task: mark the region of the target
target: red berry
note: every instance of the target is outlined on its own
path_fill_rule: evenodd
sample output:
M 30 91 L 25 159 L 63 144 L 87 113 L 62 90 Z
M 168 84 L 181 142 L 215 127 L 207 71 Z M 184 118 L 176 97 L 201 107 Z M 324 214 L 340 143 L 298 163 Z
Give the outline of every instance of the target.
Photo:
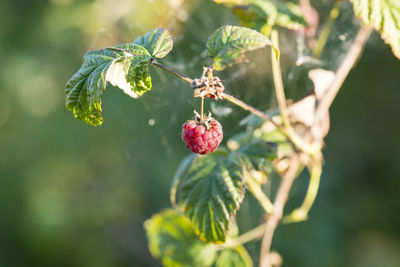
M 222 127 L 219 122 L 212 118 L 210 124 L 208 130 L 206 125 L 195 120 L 189 120 L 183 124 L 182 129 L 182 138 L 186 145 L 192 152 L 200 154 L 205 154 L 213 152 L 219 145 L 223 138 Z

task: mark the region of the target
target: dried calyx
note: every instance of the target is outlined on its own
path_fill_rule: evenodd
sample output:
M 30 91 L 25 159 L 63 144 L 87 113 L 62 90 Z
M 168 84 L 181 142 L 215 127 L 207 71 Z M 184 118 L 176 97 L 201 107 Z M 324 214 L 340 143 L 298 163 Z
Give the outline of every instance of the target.
M 194 97 L 201 97 L 210 98 L 218 100 L 223 99 L 222 94 L 224 90 L 224 86 L 220 78 L 216 76 L 213 76 L 211 68 L 204 67 L 203 70 L 202 77 L 199 79 L 194 79 L 191 84 L 191 86 L 194 90 Z
M 194 111 L 195 116 L 194 116 L 193 120 L 195 120 L 198 124 L 199 125 L 203 125 L 208 131 L 211 127 L 211 123 L 213 119 L 212 116 L 211 112 L 209 112 L 206 118 L 203 117 L 202 119 L 201 115 L 198 112 Z

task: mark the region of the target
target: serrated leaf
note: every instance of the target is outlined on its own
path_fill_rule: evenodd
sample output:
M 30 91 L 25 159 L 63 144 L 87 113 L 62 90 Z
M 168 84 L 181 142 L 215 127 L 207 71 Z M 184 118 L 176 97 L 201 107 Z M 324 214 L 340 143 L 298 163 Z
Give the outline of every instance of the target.
M 180 204 L 195 227 L 196 231 L 202 240 L 218 243 L 225 242 L 228 231 L 232 220 L 240 206 L 245 194 L 244 185 L 241 172 L 241 168 L 235 162 L 228 158 L 228 152 L 224 149 L 220 149 L 212 153 L 196 158 L 181 178 L 180 191 L 180 198 L 178 204 Z
M 73 112 L 75 118 L 80 119 L 94 126 L 102 124 L 103 120 L 101 106 L 101 98 L 106 86 L 106 74 L 109 67 L 113 62 L 123 55 L 122 52 L 109 49 L 101 49 L 86 53 L 84 57 L 84 63 L 77 73 L 76 72 L 67 83 L 65 91 L 66 97 L 66 107 Z
M 115 47 L 97 50 L 86 53 L 84 57 L 84 63 L 78 71 L 67 83 L 65 91 L 66 97 L 66 107 L 73 112 L 75 118 L 80 119 L 94 126 L 99 125 L 103 123 L 102 110 L 101 111 L 102 94 L 106 87 L 107 82 L 122 89 L 126 93 L 135 98 L 141 95 L 145 92 L 151 89 L 151 78 L 149 74 L 149 63 L 151 56 L 148 50 L 141 46 L 134 44 L 126 44 Z
M 240 163 L 247 169 L 250 170 L 254 169 L 258 171 L 262 171 L 266 173 L 270 173 L 273 168 L 272 161 L 278 156 L 277 154 L 278 144 L 270 142 L 266 142 L 266 141 L 260 138 L 254 138 L 254 139 L 246 143 L 239 148 L 235 153 L 236 153 Z
M 161 28 L 155 28 L 146 34 L 146 35 L 136 38 L 133 43 L 140 45 L 146 48 L 154 58 L 163 58 L 172 50 L 173 46 L 173 42 L 171 34 L 165 29 Z
M 361 18 L 363 22 L 367 25 L 373 26 L 380 33 L 382 37 L 387 43 L 391 45 L 393 53 L 396 57 L 400 58 L 400 0 L 351 0 L 353 3 L 355 15 Z
M 125 67 L 126 71 L 125 73 L 125 77 L 127 81 L 131 86 L 131 90 L 135 92 L 136 94 L 140 96 L 151 89 L 152 84 L 151 79 L 149 72 L 149 62 L 151 58 L 149 55 L 137 55 L 139 56 L 134 56 L 126 58 L 122 63 Z
M 207 267 L 212 265 L 215 259 L 216 253 L 216 249 L 215 245 L 209 243 L 205 243 L 198 238 L 192 225 L 182 212 L 172 209 L 167 209 L 160 213 L 153 215 L 151 219 L 147 220 L 144 225 L 146 230 L 149 243 L 149 247 L 151 254 L 162 262 L 165 267 Z
M 121 49 L 124 53 L 124 57 L 114 63 L 110 68 L 109 73 L 107 73 L 107 79 L 112 85 L 117 86 L 129 95 L 135 98 L 142 95 L 151 89 L 152 84 L 149 72 L 149 63 L 152 57 L 149 51 L 145 48 L 136 44 L 124 44 L 116 47 L 117 49 Z
M 279 52 L 274 47 L 272 41 L 264 35 L 254 30 L 244 27 L 227 25 L 219 28 L 208 38 L 207 45 L 208 54 L 215 60 L 213 66 L 215 70 L 222 70 L 234 63 L 238 63 L 245 60 L 244 53 L 253 50 L 264 47 L 268 45 L 273 46 L 278 56 Z
M 172 205 L 175 206 L 176 202 L 176 195 L 178 186 L 180 182 L 180 180 L 187 171 L 192 163 L 199 155 L 194 153 L 191 153 L 182 160 L 178 168 L 175 173 L 172 183 L 170 193 L 170 200 Z
M 246 249 L 242 246 L 236 246 L 238 247 L 223 250 L 219 255 L 216 261 L 215 267 L 250 267 L 254 266 L 251 258 Z
M 280 1 L 276 2 L 264 0 L 243 0 L 243 4 L 234 5 L 230 1 L 226 3 L 223 0 L 223 4 L 233 9 L 234 12 L 243 25 L 257 30 L 268 35 L 272 28 L 272 27 L 277 26 L 283 27 L 292 30 L 297 30 L 307 25 L 304 15 L 299 6 L 293 3 Z M 217 3 L 221 1 L 213 0 Z

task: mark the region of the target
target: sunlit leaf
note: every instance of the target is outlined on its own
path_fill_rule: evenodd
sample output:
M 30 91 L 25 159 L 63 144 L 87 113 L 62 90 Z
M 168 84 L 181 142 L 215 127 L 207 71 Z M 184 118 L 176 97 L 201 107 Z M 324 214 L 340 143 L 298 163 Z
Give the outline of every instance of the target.
M 222 4 L 226 6 L 231 7 L 238 5 L 243 5 L 245 2 L 245 0 L 213 0 L 214 2 L 218 4 Z
M 109 48 L 88 52 L 84 57 L 84 62 L 82 66 L 78 71 L 68 82 L 66 86 L 66 107 L 73 112 L 75 118 L 80 119 L 94 126 L 99 125 L 103 123 L 102 110 L 101 111 L 102 94 L 106 87 L 106 83 L 109 82 L 114 86 L 118 87 L 131 97 L 136 98 L 151 89 L 152 84 L 149 72 L 149 65 L 153 57 L 157 58 L 161 58 L 169 53 L 173 45 L 171 36 L 167 30 L 157 28 L 138 38 L 132 44 L 124 44 Z
M 271 161 L 277 158 L 277 152 L 278 144 L 270 142 L 266 142 L 266 141 L 260 138 L 253 138 L 253 140 L 242 145 L 236 152 L 239 161 L 245 167 L 250 170 L 254 169 L 258 171 L 262 171 L 268 173 L 272 171 L 273 167 Z
M 188 170 L 193 161 L 200 155 L 193 153 L 191 153 L 182 160 L 178 168 L 175 173 L 172 183 L 170 193 L 170 200 L 173 207 L 176 203 L 176 194 L 178 186 L 180 182 L 180 180 Z
M 231 1 L 225 1 L 213 0 L 217 3 L 221 3 L 228 7 L 232 8 L 232 9 L 239 19 L 242 24 L 243 25 L 257 30 L 268 35 L 272 28 L 272 27 L 277 26 L 283 27 L 292 30 L 297 30 L 307 25 L 305 18 L 299 6 L 290 2 L 282 1 L 254 0 L 243 0 L 241 4 L 235 4 Z
M 218 256 L 217 260 L 216 261 L 215 267 L 250 267 L 254 266 L 251 258 L 246 249 L 242 246 L 238 246 L 236 247 L 223 250 Z
M 101 113 L 101 100 L 102 94 L 106 87 L 106 73 L 111 64 L 119 58 L 123 56 L 123 52 L 110 49 L 102 49 L 86 53 L 84 57 L 84 62 L 80 69 L 72 77 L 67 83 L 65 91 L 66 97 L 66 107 L 73 112 L 75 118 L 82 120 L 94 126 L 102 124 L 103 120 Z
M 196 230 L 202 240 L 220 243 L 225 241 L 231 222 L 243 199 L 245 191 L 240 166 L 233 161 L 229 159 L 227 150 L 220 149 L 212 153 L 196 158 L 180 179 L 181 183 L 179 187 L 179 203 L 183 208 L 185 213 L 190 219 L 194 225 Z
M 151 57 L 147 55 L 140 55 L 136 56 L 129 57 L 124 59 L 123 63 L 125 71 L 125 77 L 127 81 L 131 86 L 131 90 L 140 96 L 144 94 L 145 92 L 150 90 L 152 85 L 151 78 L 149 72 L 149 61 Z
M 391 45 L 393 53 L 396 57 L 400 58 L 400 0 L 394 0 L 351 0 L 353 3 L 355 15 L 361 18 L 363 22 L 367 25 L 373 26 L 380 33 L 382 37 L 387 43 Z
M 213 66 L 215 70 L 221 70 L 235 63 L 245 61 L 244 52 L 253 50 L 264 47 L 268 45 L 273 46 L 273 43 L 264 35 L 254 30 L 243 27 L 226 25 L 219 28 L 210 36 L 207 42 L 207 47 L 208 53 L 214 60 Z
M 132 44 L 124 44 L 116 47 L 117 49 L 121 49 L 124 53 L 124 57 L 122 57 L 111 65 L 109 70 L 107 73 L 107 79 L 111 84 L 120 88 L 127 94 L 135 98 L 150 90 L 152 85 L 151 82 L 151 78 L 149 72 L 149 61 L 151 60 L 151 56 L 148 50 L 140 45 Z
M 159 28 L 155 28 L 149 32 L 145 35 L 137 38 L 133 43 L 140 45 L 146 48 L 154 58 L 163 58 L 172 50 L 173 46 L 173 42 L 171 34 L 165 29 Z
M 66 97 L 66 107 L 73 112 L 75 118 L 80 119 L 94 126 L 102 124 L 103 120 L 101 107 L 103 90 L 104 92 L 107 82 L 122 89 L 126 93 L 135 98 L 141 95 L 145 92 L 151 89 L 151 78 L 149 74 L 149 63 L 151 56 L 147 49 L 141 46 L 134 44 L 127 44 L 111 48 L 97 50 L 86 53 L 84 57 L 84 63 L 78 71 L 67 83 L 65 91 Z
M 204 267 L 211 266 L 215 260 L 216 252 L 216 246 L 211 243 L 205 243 L 198 238 L 192 225 L 188 219 L 182 212 L 173 209 L 169 209 L 154 215 L 144 223 L 149 243 L 149 247 L 151 254 L 162 262 L 165 267 Z

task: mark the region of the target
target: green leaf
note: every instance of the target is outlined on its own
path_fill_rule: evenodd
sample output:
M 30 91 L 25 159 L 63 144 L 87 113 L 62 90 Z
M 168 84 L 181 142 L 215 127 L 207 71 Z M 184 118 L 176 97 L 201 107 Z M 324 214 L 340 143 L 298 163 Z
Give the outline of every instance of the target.
M 165 29 L 161 28 L 155 28 L 149 32 L 145 35 L 137 38 L 133 43 L 140 45 L 146 48 L 154 58 L 163 58 L 172 50 L 173 46 L 173 42 L 171 34 Z
M 102 111 L 101 107 L 103 90 L 104 92 L 107 82 L 122 89 L 126 93 L 136 98 L 151 89 L 151 78 L 149 74 L 149 63 L 151 56 L 147 49 L 141 46 L 134 44 L 126 44 L 115 47 L 97 50 L 86 53 L 84 57 L 84 63 L 78 71 L 67 83 L 65 91 L 66 97 L 66 107 L 73 112 L 75 118 L 82 120 L 94 126 L 99 125 L 103 123 Z
M 228 152 L 224 149 L 220 149 L 212 153 L 196 158 L 180 179 L 181 183 L 179 189 L 180 196 L 179 203 L 183 208 L 186 214 L 190 219 L 194 225 L 196 230 L 202 240 L 218 243 L 225 242 L 226 238 L 231 222 L 240 206 L 245 194 L 244 184 L 240 167 L 228 157 Z
M 215 267 L 254 267 L 253 262 L 250 256 L 246 250 L 243 246 L 239 246 L 237 247 L 223 250 L 219 255 L 216 261 Z
M 123 61 L 123 66 L 124 64 L 126 70 L 125 73 L 125 77 L 127 81 L 131 86 L 131 90 L 140 96 L 151 89 L 152 85 L 151 78 L 149 72 L 149 62 L 151 57 L 147 55 L 141 55 L 129 57 Z
M 234 12 L 243 25 L 257 30 L 267 35 L 268 35 L 273 26 L 278 26 L 293 30 L 299 29 L 307 25 L 305 18 L 299 6 L 293 3 L 280 1 L 276 2 L 264 0 L 242 0 L 243 4 L 233 5 L 229 0 L 226 4 L 223 0 L 223 4 L 233 9 Z M 214 0 L 216 3 L 221 2 L 218 0 Z
M 192 225 L 182 212 L 172 209 L 168 209 L 160 213 L 153 215 L 151 219 L 147 220 L 144 225 L 146 230 L 149 243 L 149 249 L 154 258 L 160 259 L 164 266 L 169 267 L 204 267 L 211 266 L 215 260 L 216 252 L 216 246 L 209 243 L 205 243 L 198 238 Z
M 262 171 L 266 173 L 270 173 L 273 168 L 271 161 L 277 158 L 277 151 L 278 145 L 274 143 L 270 142 L 266 142 L 265 140 L 258 138 L 254 138 L 253 140 L 241 146 L 236 152 L 240 163 L 249 170 L 254 169 L 258 171 Z
M 107 81 L 123 90 L 127 94 L 135 98 L 140 96 L 151 89 L 152 84 L 149 72 L 149 62 L 152 58 L 148 50 L 140 45 L 132 44 L 124 44 L 116 47 L 116 49 L 123 51 L 125 57 L 122 57 L 111 65 L 109 70 L 107 73 Z
M 273 46 L 273 47 L 278 55 L 279 53 L 276 48 L 274 48 L 273 44 L 266 36 L 254 30 L 243 27 L 226 25 L 219 28 L 208 38 L 207 45 L 208 54 L 215 60 L 213 66 L 215 70 L 222 70 L 234 63 L 245 61 L 244 52 L 253 50 L 264 47 L 268 45 Z
M 122 52 L 109 49 L 100 49 L 85 54 L 84 59 L 84 63 L 77 73 L 76 72 L 67 83 L 65 91 L 66 97 L 66 107 L 73 112 L 75 118 L 82 120 L 94 126 L 102 124 L 103 120 L 101 106 L 101 100 L 102 94 L 106 87 L 106 73 L 111 64 L 123 55 Z
M 393 53 L 396 57 L 400 58 L 400 0 L 351 0 L 353 3 L 355 15 L 361 18 L 363 22 L 367 25 L 373 26 L 380 33 L 382 37 L 387 43 L 391 45 Z
M 172 205 L 175 206 L 176 202 L 176 194 L 180 181 L 181 177 L 186 173 L 192 163 L 199 155 L 194 153 L 191 153 L 182 160 L 178 168 L 175 173 L 172 183 L 170 193 L 170 200 Z

